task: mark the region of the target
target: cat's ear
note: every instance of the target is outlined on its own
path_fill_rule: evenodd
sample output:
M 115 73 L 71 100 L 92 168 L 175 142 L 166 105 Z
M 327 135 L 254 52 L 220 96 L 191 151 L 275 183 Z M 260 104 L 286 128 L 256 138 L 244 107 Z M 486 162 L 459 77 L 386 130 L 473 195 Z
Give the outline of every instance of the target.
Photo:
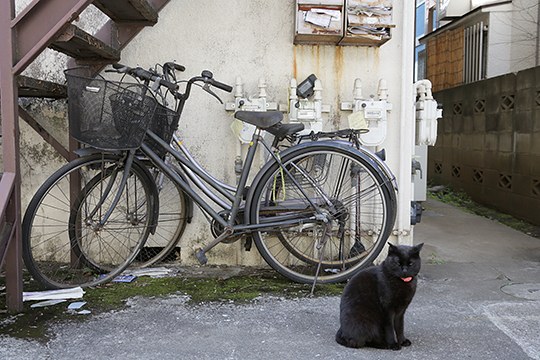
M 424 244 L 425 243 L 421 243 L 415 246 L 413 246 L 411 253 L 415 254 L 419 254 Z
M 397 246 L 393 245 L 392 243 L 388 242 L 389 247 L 388 254 L 395 254 L 399 251 L 398 250 Z

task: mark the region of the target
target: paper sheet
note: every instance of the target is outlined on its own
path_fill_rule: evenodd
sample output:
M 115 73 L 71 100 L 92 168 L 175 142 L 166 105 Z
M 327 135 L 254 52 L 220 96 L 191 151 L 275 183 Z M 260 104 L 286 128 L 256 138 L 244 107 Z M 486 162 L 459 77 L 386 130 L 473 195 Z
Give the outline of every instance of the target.
M 364 116 L 364 111 L 362 110 L 360 111 L 354 112 L 348 116 L 349 127 L 352 129 L 359 130 L 364 129 L 368 129 L 368 126 Z
M 73 288 L 63 289 L 42 291 L 30 292 L 23 292 L 23 301 L 43 300 L 66 299 L 82 298 L 84 293 L 83 289 L 80 287 Z

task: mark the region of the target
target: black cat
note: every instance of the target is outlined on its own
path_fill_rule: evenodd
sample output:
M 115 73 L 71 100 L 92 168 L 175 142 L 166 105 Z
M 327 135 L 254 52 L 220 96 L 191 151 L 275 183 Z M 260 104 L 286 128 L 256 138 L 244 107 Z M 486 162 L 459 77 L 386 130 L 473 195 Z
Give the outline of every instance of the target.
M 421 266 L 421 262 L 419 254 L 423 244 L 412 246 L 396 246 L 389 244 L 388 256 L 382 264 L 364 269 L 354 276 L 345 287 L 341 300 L 340 309 L 340 328 L 337 332 L 335 339 L 340 344 L 351 348 L 370 347 L 398 350 L 403 346 L 410 346 L 411 342 L 404 336 L 404 314 L 416 291 L 417 275 Z

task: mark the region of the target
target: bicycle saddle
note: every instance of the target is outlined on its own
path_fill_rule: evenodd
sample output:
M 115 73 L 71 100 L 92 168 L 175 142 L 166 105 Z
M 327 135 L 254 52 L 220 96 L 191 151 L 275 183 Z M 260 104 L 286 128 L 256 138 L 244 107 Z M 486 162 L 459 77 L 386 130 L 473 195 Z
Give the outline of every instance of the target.
M 242 121 L 253 125 L 259 128 L 263 129 L 267 129 L 272 126 L 277 124 L 282 121 L 283 115 L 281 112 L 277 111 L 260 112 L 256 111 L 237 111 L 234 116 L 238 119 Z
M 278 123 L 265 130 L 279 139 L 279 141 L 283 140 L 286 136 L 294 134 L 303 130 L 304 130 L 304 124 L 300 123 L 287 124 L 279 123 Z

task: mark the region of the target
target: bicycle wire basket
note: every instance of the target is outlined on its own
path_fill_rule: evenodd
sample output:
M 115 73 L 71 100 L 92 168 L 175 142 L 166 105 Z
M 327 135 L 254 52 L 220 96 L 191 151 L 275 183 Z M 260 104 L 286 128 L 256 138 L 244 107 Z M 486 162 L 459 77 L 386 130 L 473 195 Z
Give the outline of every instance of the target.
M 154 114 L 157 104 L 156 100 L 150 96 L 147 88 L 144 84 L 113 81 L 98 77 L 94 78 L 89 76 L 90 69 L 83 68 L 65 69 L 68 88 L 68 108 L 70 135 L 80 142 L 95 148 L 106 150 L 121 150 L 136 149 L 140 147 Z
M 157 105 L 150 127 L 150 130 L 158 136 L 165 142 L 168 144 L 171 142 L 173 135 L 177 128 L 179 120 L 180 114 L 160 104 Z M 157 154 L 162 158 L 164 158 L 166 154 L 166 150 L 149 137 L 145 141 L 148 146 Z

